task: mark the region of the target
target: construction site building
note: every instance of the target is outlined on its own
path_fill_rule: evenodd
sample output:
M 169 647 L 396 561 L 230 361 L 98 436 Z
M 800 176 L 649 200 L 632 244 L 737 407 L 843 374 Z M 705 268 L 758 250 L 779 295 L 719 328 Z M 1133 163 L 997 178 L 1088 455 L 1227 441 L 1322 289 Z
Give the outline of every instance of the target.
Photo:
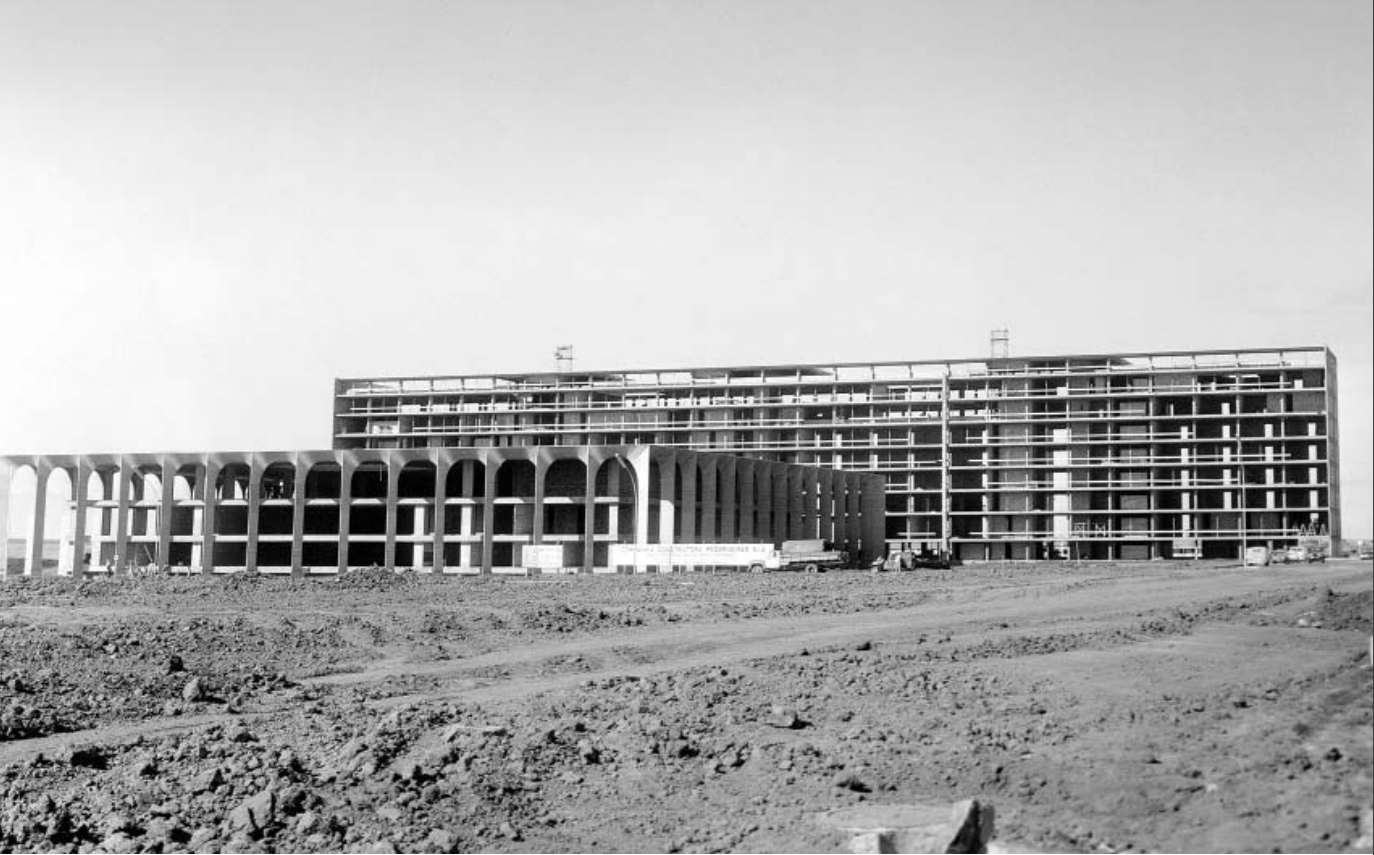
M 513 448 L 641 444 L 739 455 L 836 472 L 875 473 L 884 479 L 885 541 L 889 547 L 938 547 L 964 560 L 1235 558 L 1246 545 L 1285 546 L 1309 539 L 1340 538 L 1336 358 L 1325 346 L 1278 349 L 1127 353 L 943 360 L 339 379 L 334 388 L 334 447 L 339 450 Z

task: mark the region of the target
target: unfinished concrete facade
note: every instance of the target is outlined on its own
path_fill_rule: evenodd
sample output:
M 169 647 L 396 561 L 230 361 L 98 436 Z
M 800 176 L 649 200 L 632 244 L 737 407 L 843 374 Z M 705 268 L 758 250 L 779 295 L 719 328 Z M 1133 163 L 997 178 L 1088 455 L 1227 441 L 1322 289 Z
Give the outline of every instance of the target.
M 892 547 L 920 544 L 950 551 L 964 560 L 1067 558 L 1134 559 L 1181 557 L 1235 558 L 1243 545 L 1289 546 L 1306 537 L 1340 538 L 1339 463 L 1335 355 L 1320 346 L 1265 350 L 1221 350 L 952 360 L 345 379 L 335 383 L 334 443 L 337 448 L 414 448 L 632 443 L 739 454 L 838 471 L 875 473 L 885 478 L 885 540 Z
M 520 566 L 522 546 L 560 544 L 568 569 L 585 572 L 608 571 L 611 544 L 750 543 L 812 538 L 830 540 L 868 561 L 882 553 L 882 482 L 879 477 L 677 449 L 625 445 L 498 448 L 0 457 L 0 526 L 7 527 L 12 483 L 19 472 L 33 479 L 35 490 L 29 534 L 18 557 L 0 552 L 1 566 L 26 575 L 42 572 L 48 517 L 65 513 L 54 572 L 78 574 L 132 565 L 156 565 L 205 572 L 331 573 L 371 565 L 456 574 L 492 573 Z M 70 488 L 65 498 L 48 502 L 50 480 L 64 480 Z

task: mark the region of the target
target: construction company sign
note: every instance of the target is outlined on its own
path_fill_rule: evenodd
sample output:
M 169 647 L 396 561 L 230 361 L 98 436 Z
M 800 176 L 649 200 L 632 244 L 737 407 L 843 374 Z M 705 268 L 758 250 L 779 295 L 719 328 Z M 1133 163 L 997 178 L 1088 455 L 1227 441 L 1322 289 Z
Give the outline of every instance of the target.
M 636 567 L 649 566 L 738 566 L 745 567 L 755 564 L 763 564 L 774 548 L 771 543 L 728 543 L 724 544 L 653 544 L 649 545 L 611 544 L 610 563 L 614 566 Z
M 526 569 L 553 570 L 560 570 L 565 567 L 565 552 L 563 544 L 522 544 L 520 565 Z

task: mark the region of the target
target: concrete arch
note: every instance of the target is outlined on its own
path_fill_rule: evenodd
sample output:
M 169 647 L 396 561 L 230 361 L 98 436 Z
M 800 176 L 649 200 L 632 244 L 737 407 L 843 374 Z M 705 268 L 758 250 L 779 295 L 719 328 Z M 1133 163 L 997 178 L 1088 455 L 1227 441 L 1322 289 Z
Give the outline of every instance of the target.
M 218 503 L 241 501 L 247 502 L 251 477 L 251 469 L 248 463 L 237 461 L 224 464 L 217 470 L 214 495 Z
M 391 478 L 390 468 L 384 457 L 372 456 L 351 465 L 345 464 L 345 479 L 349 487 L 349 492 L 341 507 L 341 528 L 346 534 L 345 560 L 348 567 L 386 566 L 387 562 L 386 547 L 387 540 L 388 498 Z
M 543 503 L 540 542 L 547 545 L 562 545 L 562 566 L 566 568 L 584 568 L 587 557 L 586 545 L 588 530 L 587 522 L 588 464 L 579 457 L 561 457 L 551 461 L 543 473 Z
M 257 461 L 255 468 L 256 484 L 252 493 L 249 548 L 252 566 L 260 571 L 280 574 L 292 571 L 297 563 L 295 537 L 298 521 L 296 497 L 299 468 L 295 461 L 268 457 Z
M 452 458 L 440 472 L 444 489 L 444 499 L 442 511 L 442 538 L 438 553 L 445 571 L 463 574 L 480 573 L 483 566 L 484 542 L 487 526 L 487 511 L 485 499 L 487 492 L 487 467 L 482 459 L 470 453 Z
M 54 468 L 49 477 L 46 493 L 44 514 L 48 533 L 46 539 L 55 541 L 56 553 L 52 558 L 52 571 L 59 575 L 72 576 L 82 556 L 75 553 L 81 539 L 76 537 L 76 489 L 80 467 L 63 465 Z M 44 564 L 46 573 L 48 563 L 45 559 Z
M 410 460 L 401 467 L 397 480 L 397 495 L 399 499 L 424 499 L 433 500 L 436 492 L 437 466 L 432 460 Z
M 164 483 L 164 473 L 161 463 L 140 462 L 133 464 L 129 477 L 129 496 L 126 517 L 126 538 L 125 563 L 139 568 L 156 567 L 160 562 L 161 525 L 163 517 L 162 503 Z
M 302 536 L 301 566 L 305 572 L 337 572 L 340 564 L 340 552 L 339 548 L 341 513 L 340 505 L 343 491 L 343 467 L 339 462 L 332 460 L 320 460 L 308 465 L 303 481 Z
M 534 461 L 526 458 L 506 459 L 496 467 L 494 481 L 495 492 L 492 499 L 491 554 L 490 564 L 494 568 L 512 568 L 519 565 L 521 546 L 534 541 L 536 500 L 538 487 L 537 467 Z
M 377 460 L 359 462 L 352 470 L 350 476 L 350 498 L 354 503 L 363 500 L 386 500 L 388 493 L 390 471 L 386 463 Z
M 664 470 L 657 461 L 651 458 L 648 465 L 648 486 L 643 508 L 647 514 L 648 543 L 663 543 L 661 536 L 665 515 L 670 523 L 667 531 L 671 532 L 671 510 L 664 508 Z
M 394 513 L 395 522 L 388 525 L 391 538 L 391 565 L 417 572 L 429 572 L 436 566 L 435 526 L 436 522 L 436 493 L 438 486 L 438 465 L 431 459 L 411 459 L 401 466 L 396 478 L 396 503 Z
M 482 460 L 471 458 L 464 458 L 453 461 L 448 469 L 445 480 L 447 498 L 481 498 L 485 496 L 486 479 L 485 466 Z
M 496 475 L 496 488 L 495 499 L 507 498 L 532 499 L 536 496 L 536 467 L 533 461 L 526 459 L 510 459 L 499 463 Z
M 28 575 L 32 563 L 34 518 L 38 500 L 39 480 L 37 467 L 29 462 L 9 467 L 5 480 L 4 500 L 7 510 L 4 521 L 5 545 L 5 562 L 4 571 L 6 575 Z
M 294 499 L 296 490 L 297 468 L 293 462 L 277 460 L 264 467 L 260 480 L 260 498 L 265 502 L 290 501 Z

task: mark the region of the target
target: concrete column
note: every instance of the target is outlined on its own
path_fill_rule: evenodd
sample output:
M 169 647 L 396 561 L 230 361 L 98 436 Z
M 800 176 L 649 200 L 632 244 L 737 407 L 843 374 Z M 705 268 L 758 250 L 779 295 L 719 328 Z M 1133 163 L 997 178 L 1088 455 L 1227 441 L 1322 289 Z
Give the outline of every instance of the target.
M 207 458 L 204 473 L 202 529 L 201 567 L 204 574 L 209 576 L 214 570 L 214 549 L 217 502 L 216 482 L 221 468 Z
M 338 572 L 342 574 L 347 572 L 349 566 L 348 561 L 349 528 L 351 520 L 351 481 L 356 464 L 348 460 L 340 460 L 340 467 L 339 528 L 338 539 Z
M 836 539 L 835 535 L 832 508 L 832 504 L 834 493 L 834 469 L 822 469 L 817 472 L 818 510 L 817 537 L 834 543 Z
M 884 554 L 886 537 L 885 522 L 885 482 L 882 486 L 866 487 L 862 494 L 862 502 L 864 553 L 863 558 L 865 565 Z
M 781 464 L 772 464 L 774 469 L 772 498 L 773 510 L 773 541 L 779 545 L 790 537 L 795 518 L 793 511 L 794 499 L 791 493 L 791 477 L 786 467 Z
M 46 505 L 46 494 L 48 481 L 52 470 L 46 459 L 40 458 L 35 466 L 37 474 L 31 534 L 29 545 L 29 554 L 26 561 L 26 574 L 40 578 L 43 574 L 43 553 Z
M 583 458 L 586 465 L 586 472 L 584 502 L 584 547 L 583 572 L 591 574 L 594 567 L 595 535 L 595 475 L 599 465 L 588 451 L 583 451 Z
M 12 480 L 12 464 L 6 461 L 0 460 L 0 579 L 8 575 L 8 539 L 9 499 Z
M 754 463 L 754 540 L 764 540 L 778 547 L 778 543 L 774 538 L 774 522 L 772 516 L 772 463 Z
M 950 416 L 950 392 L 949 371 L 947 366 L 942 374 L 940 434 L 941 438 L 941 473 L 940 477 L 941 491 L 940 503 L 942 551 L 951 552 L 952 526 L 950 513 L 951 501 L 951 480 L 950 459 L 951 455 Z
M 75 515 L 72 547 L 73 551 L 72 579 L 79 582 L 85 574 L 86 518 L 88 498 L 87 494 L 90 471 L 89 464 L 82 458 L 78 463 L 73 481 L 73 498 L 75 502 Z M 4 511 L 0 507 L 0 531 L 4 530 Z M 1 490 L 4 484 L 0 484 Z
M 293 522 L 292 527 L 291 566 L 291 575 L 295 578 L 301 578 L 305 576 L 304 553 L 304 533 L 306 505 L 306 483 L 310 469 L 297 458 L 294 464 L 292 503 Z
M 753 460 L 728 460 L 722 463 L 718 486 L 718 502 L 723 511 L 717 537 L 720 542 L 742 542 L 754 540 L 753 522 L 756 505 L 754 464 Z
M 834 528 L 834 538 L 837 548 L 846 548 L 846 543 L 851 537 L 848 528 L 847 501 L 848 477 L 846 472 L 836 470 L 833 475 L 833 485 L 834 507 L 832 520 Z
M 250 467 L 248 483 L 247 504 L 247 541 L 245 555 L 245 571 L 250 572 L 256 571 L 258 563 L 258 547 L 260 523 L 261 497 L 261 481 L 264 469 L 263 462 L 250 456 L 248 462 Z
M 651 484 L 649 453 L 647 448 L 632 452 L 629 458 L 635 481 L 635 488 L 632 492 L 635 501 L 634 524 L 635 543 L 638 550 L 649 543 L 650 490 Z
M 158 545 L 156 561 L 160 569 L 171 565 L 172 526 L 175 503 L 174 493 L 176 463 L 164 455 L 160 461 L 162 480 L 162 487 L 158 513 Z M 169 476 L 169 466 L 172 472 Z
M 678 472 L 682 482 L 682 507 L 678 509 L 681 520 L 681 528 L 680 541 L 684 543 L 696 543 L 695 521 L 697 512 L 696 472 L 697 460 L 696 455 L 688 455 L 683 458 L 682 465 L 686 468 Z
M 544 527 L 544 506 L 546 491 L 546 478 L 551 462 L 545 453 L 537 453 L 535 461 L 535 477 L 534 506 L 532 510 L 532 523 L 531 544 L 539 544 L 543 543 Z
M 802 474 L 802 492 L 799 498 L 801 505 L 801 516 L 802 539 L 808 539 L 817 538 L 818 499 L 817 496 L 818 488 L 817 471 L 809 466 Z
M 483 518 L 482 558 L 481 573 L 489 575 L 492 571 L 493 561 L 494 497 L 496 491 L 497 471 L 501 462 L 495 455 L 488 453 L 485 457 L 484 482 L 484 492 L 482 508 Z
M 848 480 L 849 484 L 846 507 L 847 515 L 847 528 L 851 542 L 851 547 L 856 555 L 860 554 L 859 544 L 863 536 L 861 500 L 863 476 L 856 474 L 851 474 Z
M 659 524 L 659 543 L 670 544 L 676 542 L 674 531 L 676 520 L 681 512 L 674 498 L 676 490 L 678 465 L 675 454 L 668 454 L 665 459 L 659 461 L 659 469 L 661 482 L 660 489 Z
M 758 464 L 752 460 L 726 460 L 723 464 L 729 470 L 724 475 L 725 479 L 719 490 L 724 495 L 725 507 L 724 518 L 719 537 L 721 543 L 748 543 L 759 538 L 754 530 L 754 513 L 757 493 L 753 483 L 758 476 Z
M 129 499 L 133 471 L 127 458 L 120 457 L 119 482 L 115 526 L 116 544 L 114 557 L 116 568 L 122 567 L 127 560 Z
M 437 576 L 444 574 L 444 539 L 446 531 L 447 478 L 453 464 L 444 467 L 442 457 L 436 454 L 436 480 L 434 500 L 434 528 L 432 540 L 433 555 L 432 572 Z
M 701 461 L 702 475 L 702 498 L 701 502 L 702 516 L 698 542 L 703 543 L 719 542 L 719 536 L 716 531 L 715 524 L 715 518 L 717 503 L 718 477 L 718 469 L 725 463 L 707 458 Z
M 395 544 L 398 525 L 399 477 L 405 462 L 390 454 L 386 462 L 387 488 L 385 499 L 385 538 L 383 564 L 385 568 L 395 570 Z
M 803 473 L 793 470 L 789 468 L 786 475 L 786 486 L 788 526 L 787 524 L 788 539 L 806 539 L 803 510 L 804 504 L 803 498 L 804 482 Z

